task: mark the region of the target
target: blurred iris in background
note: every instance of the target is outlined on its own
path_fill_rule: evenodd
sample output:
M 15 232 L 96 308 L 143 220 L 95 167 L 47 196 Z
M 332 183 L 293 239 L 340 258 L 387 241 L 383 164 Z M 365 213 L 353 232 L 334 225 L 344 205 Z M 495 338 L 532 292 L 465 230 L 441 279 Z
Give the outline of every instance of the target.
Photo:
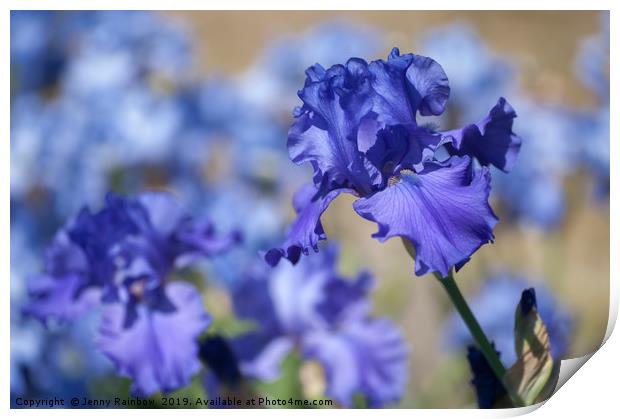
M 197 258 L 212 256 L 225 251 L 239 241 L 238 235 L 217 236 L 210 222 L 195 220 L 178 205 L 170 195 L 161 193 L 146 193 L 134 199 L 108 194 L 105 207 L 94 214 L 86 207 L 56 234 L 47 251 L 45 273 L 35 276 L 29 283 L 30 302 L 24 307 L 24 312 L 45 322 L 52 318 L 62 321 L 75 319 L 102 302 L 105 306 L 99 331 L 98 346 L 115 364 L 120 374 L 133 379 L 132 390 L 135 395 L 147 396 L 159 390 L 167 392 L 189 384 L 190 376 L 199 369 L 196 340 L 209 324 L 210 318 L 204 311 L 201 297 L 197 290 L 187 283 L 169 281 L 172 270 L 183 268 Z
M 325 394 L 344 407 L 353 407 L 356 395 L 362 397 L 366 406 L 379 407 L 398 401 L 404 392 L 407 379 L 407 346 L 397 326 L 387 319 L 372 316 L 369 295 L 373 280 L 368 272 L 362 272 L 352 279 L 342 277 L 337 273 L 338 249 L 330 245 L 320 253 L 307 258 L 297 265 L 283 264 L 272 270 L 266 270 L 249 278 L 233 294 L 234 310 L 240 318 L 254 321 L 257 329 L 237 338 L 233 344 L 240 362 L 242 372 L 247 376 L 269 381 L 280 377 L 282 360 L 292 351 L 298 351 L 304 360 L 318 362 L 324 375 L 316 374 L 308 380 L 324 380 Z

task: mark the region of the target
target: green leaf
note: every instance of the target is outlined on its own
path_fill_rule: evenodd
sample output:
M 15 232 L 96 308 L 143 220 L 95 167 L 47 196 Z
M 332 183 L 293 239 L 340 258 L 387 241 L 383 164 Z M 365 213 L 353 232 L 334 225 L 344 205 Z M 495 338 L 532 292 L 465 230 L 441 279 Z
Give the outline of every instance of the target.
M 550 397 L 557 383 L 559 372 L 559 363 L 554 362 L 550 350 L 550 339 L 545 325 L 538 313 L 534 289 L 530 288 L 524 291 L 515 313 L 515 347 L 518 359 L 516 363 L 508 370 L 504 379 L 504 383 L 508 391 L 519 396 L 526 406 L 543 401 Z

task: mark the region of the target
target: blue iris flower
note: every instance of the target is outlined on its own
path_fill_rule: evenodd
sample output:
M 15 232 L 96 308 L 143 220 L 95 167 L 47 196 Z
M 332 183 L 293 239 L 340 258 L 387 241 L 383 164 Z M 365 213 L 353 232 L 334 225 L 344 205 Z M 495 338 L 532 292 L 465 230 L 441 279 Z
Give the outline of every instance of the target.
M 345 65 L 335 65 L 326 70 L 318 64 L 307 69 L 305 87 L 298 93 L 304 105 L 294 111 L 295 120 L 289 131 L 288 147 L 291 160 L 297 164 L 310 163 L 314 171 L 313 183 L 302 188 L 294 195 L 293 204 L 298 214 L 283 244 L 266 252 L 264 259 L 273 266 L 283 257 L 295 263 L 312 248 L 317 251 L 317 242 L 326 238 L 319 217 L 340 193 L 350 193 L 360 198 L 352 205 L 359 215 L 378 224 L 380 230 L 372 236 L 382 241 L 398 235 L 412 243 L 416 252 L 416 275 L 437 272 L 445 276 L 452 267 L 460 268 L 481 245 L 493 240 L 492 229 L 498 220 L 488 203 L 490 188 L 490 164 L 507 173 L 514 165 L 522 141 L 511 131 L 516 112 L 504 98 L 500 98 L 485 117 L 460 129 L 441 132 L 419 123 L 416 116 L 440 116 L 445 109 L 450 91 L 448 79 L 441 66 L 431 58 L 410 54 L 403 55 L 395 48 L 386 60 L 367 62 L 358 58 L 350 58 Z
M 547 328 L 550 338 L 551 354 L 556 359 L 561 359 L 567 352 L 569 348 L 573 319 L 567 308 L 558 301 L 544 284 L 538 281 L 532 281 L 521 277 L 509 275 L 497 275 L 487 279 L 477 293 L 470 301 L 470 306 L 490 340 L 492 340 L 506 365 L 510 366 L 516 362 L 516 355 L 514 347 L 514 331 L 515 309 L 521 298 L 522 291 L 533 286 L 536 290 L 536 298 L 538 311 Z M 457 313 L 453 313 L 447 322 L 444 337 L 447 347 L 454 349 L 463 349 L 472 342 L 470 333 Z
M 272 271 L 264 267 L 246 280 L 233 294 L 235 312 L 241 318 L 254 320 L 257 324 L 257 329 L 233 340 L 233 345 L 244 375 L 264 380 L 273 380 L 279 376 L 281 362 L 290 351 L 297 349 L 305 361 L 319 361 L 326 376 L 326 395 L 345 407 L 352 407 L 355 394 L 363 395 L 372 408 L 397 401 L 403 395 L 407 378 L 407 347 L 399 329 L 388 319 L 371 316 L 368 296 L 373 278 L 367 273 L 360 273 L 353 281 L 342 277 L 336 273 L 337 249 L 329 247 L 319 254 L 306 258 L 296 266 L 283 264 Z
M 239 234 L 216 235 L 213 225 L 208 221 L 195 219 L 185 212 L 169 194 L 152 192 L 131 199 L 108 193 L 104 208 L 94 213 L 85 208 L 56 234 L 46 253 L 45 272 L 32 278 L 29 284 L 30 301 L 23 309 L 24 313 L 35 317 L 44 322 L 54 319 L 61 321 L 74 320 L 102 302 L 104 306 L 99 333 L 98 346 L 115 364 L 120 374 L 133 379 L 132 392 L 143 396 L 159 391 L 169 391 L 188 384 L 190 377 L 199 368 L 197 338 L 211 322 L 210 317 L 204 312 L 201 296 L 191 284 L 179 281 L 169 282 L 173 270 L 185 267 L 198 258 L 213 256 L 226 251 L 239 241 Z

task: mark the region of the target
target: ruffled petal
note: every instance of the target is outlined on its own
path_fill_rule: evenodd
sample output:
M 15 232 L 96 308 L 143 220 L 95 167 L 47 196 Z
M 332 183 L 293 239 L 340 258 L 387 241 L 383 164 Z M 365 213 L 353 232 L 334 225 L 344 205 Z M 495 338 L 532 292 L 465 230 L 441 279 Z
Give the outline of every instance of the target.
M 363 154 L 358 151 L 356 140 L 360 121 L 371 112 L 370 90 L 367 71 L 367 65 L 363 60 L 352 59 L 347 62 L 346 66 L 338 65 L 331 67 L 328 71 L 310 73 L 305 86 L 298 94 L 304 103 L 289 131 L 287 144 L 290 157 L 295 164 L 311 163 L 315 171 L 315 182 L 323 187 L 323 192 L 338 188 L 356 188 L 361 191 L 367 191 L 370 187 L 369 175 L 364 169 Z
M 377 95 L 375 99 L 373 109 L 385 124 L 415 124 L 417 111 L 423 116 L 443 114 L 449 95 L 450 90 L 447 77 L 441 66 L 431 58 L 412 54 L 401 55 L 398 49 L 394 47 L 387 61 L 381 60 L 374 61 L 369 64 L 369 71 L 373 75 L 372 86 Z
M 175 266 L 182 267 L 192 262 L 197 258 L 213 256 L 223 253 L 229 250 L 241 241 L 241 235 L 237 230 L 227 234 L 217 234 L 214 225 L 210 221 L 195 219 L 185 211 L 171 194 L 156 192 L 150 192 L 140 195 L 139 200 L 148 214 L 151 227 L 159 238 L 171 241 L 167 244 L 169 255 L 175 259 Z
M 75 319 L 97 304 L 101 297 L 101 293 L 93 287 L 89 275 L 89 269 L 87 257 L 80 247 L 74 244 L 65 230 L 61 229 L 54 237 L 53 241 L 46 250 L 45 261 L 46 273 L 33 276 L 28 283 L 28 292 L 30 300 L 23 308 L 23 313 L 32 316 L 45 323 L 49 318 L 54 318 L 60 321 L 65 321 Z
M 194 287 L 188 284 L 176 282 L 167 286 L 166 291 L 167 296 L 177 309 L 171 312 L 153 311 L 143 305 L 138 306 L 137 318 L 129 328 L 125 328 L 126 307 L 122 304 L 112 304 L 106 310 L 103 315 L 98 344 L 101 349 L 115 364 L 120 374 L 132 379 L 132 393 L 139 396 L 148 396 L 158 391 L 169 392 L 188 384 L 192 375 L 200 369 L 197 338 L 210 323 L 210 317 L 205 313 L 200 295 Z
M 302 343 L 304 358 L 309 359 L 317 359 L 325 369 L 327 381 L 327 395 L 345 407 L 352 407 L 354 395 L 359 393 L 365 397 L 370 407 L 379 407 L 398 401 L 405 391 L 408 374 L 408 350 L 402 335 L 398 329 L 388 320 L 380 319 L 361 322 L 347 322 L 342 329 L 335 332 L 325 331 L 315 331 L 308 334 Z
M 424 116 L 437 115 L 441 115 L 444 111 L 449 97 L 450 91 L 448 78 L 440 64 L 428 57 L 411 54 L 407 54 L 412 56 L 406 75 L 408 81 L 414 89 L 414 92 L 408 91 L 417 105 L 418 113 Z
M 278 329 L 290 335 L 301 336 L 310 329 L 334 327 L 342 322 L 358 320 L 367 316 L 370 310 L 368 296 L 373 281 L 370 273 L 362 272 L 353 280 L 339 276 L 337 270 L 338 248 L 334 245 L 327 245 L 318 253 L 305 258 L 298 265 L 283 264 L 272 270 L 269 280 L 266 285 L 279 325 Z M 253 318 L 263 318 L 263 314 L 257 311 Z
M 291 225 L 287 234 L 287 237 L 281 247 L 271 249 L 265 253 L 264 258 L 270 266 L 276 266 L 282 257 L 286 258 L 295 265 L 303 252 L 306 256 L 311 248 L 318 252 L 318 241 L 325 240 L 326 237 L 320 221 L 320 217 L 334 199 L 340 194 L 345 192 L 354 193 L 354 191 L 347 189 L 339 189 L 331 191 L 324 196 L 317 195 L 317 189 L 311 185 L 306 185 L 297 192 L 294 198 L 294 202 L 298 215 Z
M 452 154 L 474 156 L 482 165 L 493 165 L 505 172 L 509 172 L 513 168 L 521 146 L 521 139 L 512 130 L 514 118 L 518 115 L 511 106 L 504 98 L 500 98 L 495 106 L 490 110 L 488 115 L 481 121 L 476 124 L 469 125 L 461 129 L 444 132 L 442 142 L 449 144 Z
M 44 323 L 50 318 L 54 318 L 60 321 L 74 320 L 96 305 L 100 301 L 101 295 L 98 289 L 90 288 L 84 288 L 85 283 L 84 277 L 78 274 L 66 274 L 62 276 L 54 276 L 43 274 L 31 278 L 28 285 L 28 291 L 30 300 L 23 308 L 23 313 L 34 317 Z
M 493 240 L 492 229 L 498 221 L 488 203 L 490 188 L 490 176 L 487 167 L 472 172 L 471 159 L 464 157 L 452 157 L 445 164 L 427 163 L 424 170 L 418 174 L 409 171 L 401 172 L 399 179 L 391 186 L 366 198 L 361 198 L 354 203 L 354 208 L 359 215 L 378 224 L 380 230 L 372 236 L 383 241 L 395 236 L 399 236 L 410 241 L 416 250 L 416 274 L 421 275 L 431 272 L 438 272 L 445 277 L 453 266 L 460 268 L 481 245 Z

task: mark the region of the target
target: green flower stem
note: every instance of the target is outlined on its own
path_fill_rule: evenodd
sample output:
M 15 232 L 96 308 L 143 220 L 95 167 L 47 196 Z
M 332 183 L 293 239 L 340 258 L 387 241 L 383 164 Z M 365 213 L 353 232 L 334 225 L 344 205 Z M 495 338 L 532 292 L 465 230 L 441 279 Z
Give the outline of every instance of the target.
M 442 278 L 439 274 L 435 274 L 440 283 L 442 284 L 461 317 L 467 326 L 472 336 L 485 357 L 489 365 L 496 376 L 504 385 L 515 407 L 525 406 L 520 396 L 512 391 L 505 383 L 506 370 L 499 358 L 494 348 L 488 339 L 485 334 L 459 289 L 451 272 L 447 276 Z

